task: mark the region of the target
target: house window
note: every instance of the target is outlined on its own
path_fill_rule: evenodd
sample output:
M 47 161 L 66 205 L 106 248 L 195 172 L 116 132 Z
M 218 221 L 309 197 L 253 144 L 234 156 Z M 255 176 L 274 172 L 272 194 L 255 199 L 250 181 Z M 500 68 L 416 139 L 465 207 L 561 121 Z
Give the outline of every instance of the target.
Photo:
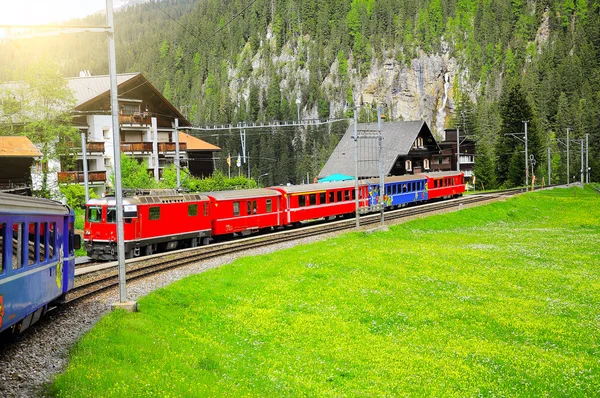
M 35 172 L 41 173 L 42 172 L 46 172 L 48 169 L 48 165 L 47 161 L 36 161 L 35 164 Z
M 417 145 L 420 149 L 421 148 L 424 146 L 423 143 L 423 139 L 422 137 L 418 137 L 417 140 Z
M 423 166 L 425 170 L 429 170 L 430 166 L 430 164 L 429 159 L 424 159 L 423 164 L 425 166 Z
M 440 157 L 438 159 L 437 157 L 438 163 L 439 165 L 443 164 L 443 159 L 444 158 Z
M 126 115 L 131 115 L 140 113 L 140 105 L 138 104 L 122 104 L 121 107 L 121 114 Z
M 102 133 L 103 131 L 103 138 L 106 140 L 110 140 L 110 129 L 108 128 L 103 128 Z
M 109 158 L 105 158 L 104 161 L 104 166 L 107 167 L 111 167 L 111 159 Z
M 412 169 L 412 164 L 411 160 L 406 160 L 405 163 L 405 168 L 407 171 L 411 171 Z

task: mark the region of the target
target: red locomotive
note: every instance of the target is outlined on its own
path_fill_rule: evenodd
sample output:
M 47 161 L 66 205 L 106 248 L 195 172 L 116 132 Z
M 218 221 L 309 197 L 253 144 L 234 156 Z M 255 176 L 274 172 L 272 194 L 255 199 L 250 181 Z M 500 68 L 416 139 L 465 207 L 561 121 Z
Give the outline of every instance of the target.
M 149 255 L 157 251 L 162 251 L 179 247 L 194 247 L 201 243 L 207 244 L 212 235 L 210 199 L 206 195 L 196 194 L 179 194 L 173 190 L 150 190 L 147 194 L 124 198 L 124 236 L 126 259 L 142 255 Z M 112 260 L 117 258 L 116 209 L 114 197 L 90 200 L 87 205 L 84 233 L 85 247 L 90 257 L 99 260 Z

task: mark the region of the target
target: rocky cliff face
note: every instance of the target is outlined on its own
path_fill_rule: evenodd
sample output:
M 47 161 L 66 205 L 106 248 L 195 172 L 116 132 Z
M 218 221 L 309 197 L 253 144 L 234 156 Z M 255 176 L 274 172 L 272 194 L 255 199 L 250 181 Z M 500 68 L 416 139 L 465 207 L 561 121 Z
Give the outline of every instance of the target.
M 374 56 L 367 77 L 361 77 L 358 71 L 360 66 L 355 63 L 351 55 L 348 61 L 348 75 L 354 101 L 359 106 L 372 107 L 377 104 L 383 104 L 388 120 L 425 120 L 434 134 L 441 134 L 454 112 L 455 102 L 453 97 L 454 85 L 466 81 L 466 77 L 459 67 L 457 60 L 449 56 L 449 52 L 445 51 L 441 54 L 427 54 L 423 52 L 408 63 L 400 63 L 394 59 L 379 59 Z M 263 46 L 269 45 L 273 46 L 274 40 L 269 31 L 266 38 L 261 44 L 261 49 L 251 58 L 252 72 L 250 78 L 243 78 L 238 67 L 230 68 L 230 73 L 233 103 L 240 103 L 240 100 L 248 98 L 250 84 L 256 84 L 266 92 L 268 77 L 266 71 L 271 67 L 276 68 L 281 78 L 281 93 L 286 95 L 289 103 L 294 103 L 300 96 L 303 88 L 308 86 L 309 76 L 308 63 L 300 61 L 302 51 L 306 51 L 305 47 L 309 37 L 300 38 L 294 45 L 288 44 L 283 47 L 278 55 L 263 51 Z M 330 115 L 344 114 L 347 109 L 347 95 L 340 78 L 338 62 L 336 59 L 320 87 L 330 100 Z M 309 107 L 301 104 L 301 117 L 305 119 L 318 117 L 317 106 Z M 270 53 L 270 59 L 265 59 L 264 53 Z

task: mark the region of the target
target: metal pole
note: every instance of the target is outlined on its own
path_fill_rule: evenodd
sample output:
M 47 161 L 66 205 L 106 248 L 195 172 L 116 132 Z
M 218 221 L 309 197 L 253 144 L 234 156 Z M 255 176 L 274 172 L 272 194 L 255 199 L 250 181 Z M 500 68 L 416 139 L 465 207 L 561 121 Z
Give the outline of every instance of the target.
M 178 133 L 179 125 L 178 118 L 175 118 L 175 133 L 176 153 L 176 157 L 175 161 L 176 169 L 176 179 L 177 183 L 176 187 L 179 189 L 181 185 L 180 180 L 180 152 L 179 137 Z
M 381 124 L 381 110 L 379 105 L 377 109 L 378 119 L 378 132 L 379 154 L 379 160 L 380 182 L 380 191 L 379 196 L 381 208 L 381 225 L 384 226 L 384 194 L 385 190 L 384 183 L 384 175 L 382 159 L 382 145 Z
M 158 144 L 158 138 L 157 121 L 156 117 L 152 117 L 151 122 L 153 138 L 153 153 L 154 173 L 155 181 L 159 182 L 159 167 Z
M 582 186 L 584 183 L 584 168 L 583 170 L 584 164 L 584 152 L 583 139 L 581 139 L 580 142 L 581 161 L 580 178 Z
M 457 136 L 457 155 L 456 153 L 457 159 L 457 172 L 460 172 L 460 146 L 459 131 L 459 127 L 457 126 L 456 134 Z
M 86 146 L 86 134 L 82 129 L 81 134 L 83 162 L 84 182 L 85 194 L 85 198 L 87 204 L 89 201 L 89 191 L 88 174 Z
M 123 204 L 121 178 L 120 145 L 120 133 L 118 115 L 117 78 L 114 34 L 113 11 L 113 5 L 112 0 L 106 0 L 107 16 L 107 24 L 110 28 L 108 34 L 109 69 L 110 75 L 110 93 L 113 136 L 114 176 L 117 223 L 118 267 L 119 291 L 119 299 L 121 303 L 125 303 L 127 299 L 126 292 L 126 275 L 125 260 L 124 237 L 123 210 Z
M 586 133 L 586 166 L 585 170 L 586 174 L 586 183 L 590 184 L 589 183 L 589 133 Z
M 359 201 L 358 180 L 359 176 L 358 175 L 358 145 L 357 122 L 357 110 L 358 109 L 354 108 L 354 149 L 355 171 L 355 207 L 356 223 L 356 227 L 358 230 L 360 226 L 359 215 Z
M 528 191 L 529 167 L 528 169 L 528 138 L 527 131 L 528 121 L 522 121 L 525 125 L 525 173 L 526 191 Z
M 551 151 L 550 147 L 547 147 L 548 167 L 548 185 L 551 185 Z
M 250 179 L 251 172 L 250 161 L 250 152 L 248 152 L 247 163 L 247 178 Z
M 570 128 L 568 128 L 566 129 L 567 135 L 567 186 L 570 182 L 570 141 L 569 136 Z

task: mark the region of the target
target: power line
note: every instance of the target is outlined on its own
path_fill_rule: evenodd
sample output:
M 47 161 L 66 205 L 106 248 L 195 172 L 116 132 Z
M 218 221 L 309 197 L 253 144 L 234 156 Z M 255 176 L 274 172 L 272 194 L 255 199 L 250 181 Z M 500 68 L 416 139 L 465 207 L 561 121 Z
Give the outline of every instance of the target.
M 210 39 L 226 27 L 234 20 L 239 16 L 242 14 L 251 6 L 257 1 L 253 0 L 245 6 L 240 12 L 234 16 L 220 28 L 215 31 L 212 35 L 207 38 Z
M 150 3 L 152 4 L 162 12 L 169 18 L 175 22 L 178 25 L 187 33 L 191 35 L 198 40 L 201 41 L 201 38 L 196 35 L 188 30 L 174 18 L 170 15 L 163 9 L 159 7 L 155 0 L 151 0 Z

